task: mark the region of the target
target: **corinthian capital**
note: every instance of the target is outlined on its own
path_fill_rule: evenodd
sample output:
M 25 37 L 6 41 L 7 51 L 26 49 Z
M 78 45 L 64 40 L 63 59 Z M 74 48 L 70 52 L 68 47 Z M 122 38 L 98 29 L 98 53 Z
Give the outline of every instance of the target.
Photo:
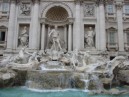
M 119 10 L 121 10 L 123 6 L 123 2 L 119 1 L 116 1 L 116 8 Z
M 11 3 L 16 3 L 17 0 L 10 0 Z
M 105 0 L 99 0 L 99 4 L 105 4 Z
M 81 4 L 83 0 L 75 0 L 76 5 L 77 4 Z
M 32 0 L 33 3 L 39 3 L 40 0 Z
M 96 0 L 96 2 L 98 5 L 103 4 L 105 4 L 106 1 L 104 0 Z

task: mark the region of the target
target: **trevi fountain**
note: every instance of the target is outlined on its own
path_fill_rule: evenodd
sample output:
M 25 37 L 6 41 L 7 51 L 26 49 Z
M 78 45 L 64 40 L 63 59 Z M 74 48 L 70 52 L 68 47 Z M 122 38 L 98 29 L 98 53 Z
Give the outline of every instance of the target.
M 10 91 L 10 93 L 16 91 L 21 92 L 16 96 L 12 94 L 11 93 L 9 97 L 29 97 L 30 96 L 23 96 L 31 90 L 40 92 L 47 92 L 54 93 L 51 91 L 55 91 L 57 94 L 54 96 L 50 95 L 53 97 L 59 97 L 61 96 L 57 96 L 59 92 L 66 93 L 65 97 L 69 95 L 69 97 L 73 96 L 73 97 L 87 97 L 86 95 L 88 94 L 93 96 L 94 97 L 93 95 L 97 94 L 108 95 L 119 95 L 117 94 L 125 95 L 129 93 L 129 85 L 128 87 L 129 81 L 129 74 L 128 76 L 129 70 L 129 61 L 127 57 L 121 56 L 117 56 L 113 59 L 112 60 L 108 60 L 106 51 L 103 51 L 96 55 L 93 55 L 91 51 L 90 50 L 80 51 L 76 49 L 72 51 L 66 51 L 61 45 L 59 35 L 56 25 L 55 27 L 50 31 L 49 36 L 51 40 L 51 45 L 46 50 L 42 51 L 37 51 L 31 52 L 31 53 L 26 50 L 27 47 L 26 38 L 21 39 L 21 45 L 26 45 L 19 52 L 19 53 L 15 55 L 4 57 L 0 64 L 0 87 L 5 89 L 0 89 L 0 97 L 8 97 L 4 93 L 4 92 L 12 87 L 16 87 Z M 93 41 L 93 37 L 89 37 L 86 41 L 89 48 L 93 46 L 94 42 Z M 67 94 L 67 92 L 72 93 L 68 91 L 73 91 L 76 93 L 82 93 L 82 95 L 80 96 L 77 94 L 76 95 L 72 94 Z M 15 88 L 19 87 L 22 86 L 21 90 Z M 25 92 L 24 94 L 20 93 L 24 91 Z M 26 95 L 30 95 L 32 94 L 28 94 Z M 33 97 L 37 97 L 39 96 L 35 96 Z M 90 30 L 92 29 L 91 27 Z
M 129 97 L 129 26 L 129 0 L 0 0 L 0 97 Z

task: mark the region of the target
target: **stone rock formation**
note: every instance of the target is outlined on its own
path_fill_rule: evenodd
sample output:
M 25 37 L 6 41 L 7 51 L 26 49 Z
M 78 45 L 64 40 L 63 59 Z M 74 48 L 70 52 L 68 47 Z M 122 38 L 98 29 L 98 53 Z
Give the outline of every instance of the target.
M 113 59 L 114 60 L 108 61 L 104 58 L 106 57 L 98 56 L 94 56 L 90 54 L 90 52 L 79 51 L 77 50 L 70 52 L 65 53 L 61 51 L 51 51 L 49 50 L 45 52 L 34 52 L 32 53 L 28 52 L 24 49 L 21 49 L 18 55 L 8 57 L 1 62 L 0 77 L 0 85 L 1 85 L 3 81 L 7 80 L 8 84 L 12 84 L 9 86 L 21 85 L 26 84 L 29 88 L 48 89 L 53 89 L 76 88 L 83 89 L 94 90 L 94 93 L 120 94 L 126 91 L 120 91 L 116 89 L 112 89 L 108 91 L 106 90 L 107 86 L 105 85 L 108 85 L 108 89 L 110 89 L 114 83 L 123 83 L 128 85 L 129 81 L 128 76 L 129 68 L 129 64 L 128 60 L 124 57 L 122 56 L 118 56 Z M 116 85 L 119 86 L 119 84 Z

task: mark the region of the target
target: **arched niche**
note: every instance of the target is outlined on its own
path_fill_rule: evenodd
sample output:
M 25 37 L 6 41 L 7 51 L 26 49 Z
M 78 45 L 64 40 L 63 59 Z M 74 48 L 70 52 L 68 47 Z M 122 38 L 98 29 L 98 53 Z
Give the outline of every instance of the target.
M 51 3 L 49 4 L 48 4 L 42 12 L 41 16 L 43 19 L 46 15 L 49 9 L 51 9 L 53 7 L 61 7 L 65 9 L 68 13 L 69 18 L 70 17 L 74 17 L 73 16 L 72 12 L 69 6 L 64 3 Z
M 68 15 L 69 17 L 67 10 L 60 6 L 55 6 L 51 8 L 47 11 L 46 16 L 45 16 L 48 21 L 55 22 L 62 22 L 67 21 Z
M 42 25 L 41 23 L 42 27 L 40 28 L 42 28 L 42 32 L 41 32 L 43 36 L 41 36 L 45 38 L 44 40 L 42 39 L 41 45 L 41 49 L 44 49 L 48 47 L 49 43 L 49 38 L 48 36 L 50 32 L 54 27 L 55 26 L 57 26 L 59 33 L 60 40 L 62 43 L 64 47 L 62 47 L 67 49 L 69 44 L 70 49 L 72 46 L 71 47 L 72 43 L 71 44 L 72 37 L 72 32 L 73 16 L 72 12 L 68 5 L 64 4 L 66 3 L 55 2 L 57 3 L 52 3 L 48 4 L 42 12 L 41 21 Z

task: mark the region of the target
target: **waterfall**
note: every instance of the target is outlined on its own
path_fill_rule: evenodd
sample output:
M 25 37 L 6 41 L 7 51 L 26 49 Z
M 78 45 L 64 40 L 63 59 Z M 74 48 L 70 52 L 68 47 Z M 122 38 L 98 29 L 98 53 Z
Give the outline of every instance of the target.
M 42 63 L 40 66 L 40 70 L 45 71 L 65 71 L 66 70 L 63 63 L 62 63 L 58 61 L 49 61 L 46 63 Z
M 59 79 L 59 87 L 58 85 L 59 88 L 63 87 L 63 86 L 65 82 L 65 77 L 63 73 L 61 73 L 61 75 L 60 73 L 58 77 Z
M 103 84 L 100 80 L 98 76 L 94 74 L 92 74 L 90 80 L 94 82 L 96 90 L 103 90 L 104 88 L 103 89 Z
M 87 73 L 82 73 L 82 79 L 81 80 L 85 83 L 85 87 L 84 90 L 88 90 L 89 86 L 89 74 Z

